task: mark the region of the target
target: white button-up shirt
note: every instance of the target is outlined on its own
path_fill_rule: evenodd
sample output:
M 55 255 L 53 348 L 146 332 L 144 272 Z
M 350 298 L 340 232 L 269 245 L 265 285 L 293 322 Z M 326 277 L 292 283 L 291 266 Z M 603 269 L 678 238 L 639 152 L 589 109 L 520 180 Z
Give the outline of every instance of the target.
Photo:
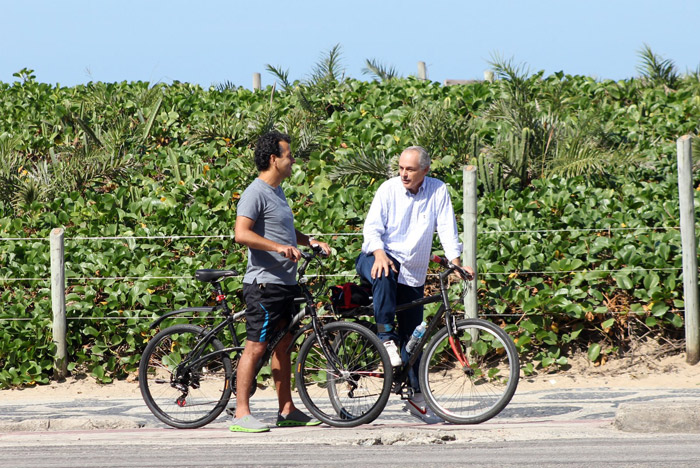
M 433 235 L 436 229 L 446 257 L 451 260 L 460 256 L 462 249 L 459 239 L 454 211 L 447 187 L 442 181 L 426 176 L 415 196 L 404 187 L 399 177 L 394 177 L 384 182 L 377 191 L 369 210 L 363 229 L 364 239 L 362 251 L 368 255 L 381 248 L 401 264 L 398 279 L 399 283 L 411 286 L 422 286 L 425 282 L 429 262 L 431 257 Z

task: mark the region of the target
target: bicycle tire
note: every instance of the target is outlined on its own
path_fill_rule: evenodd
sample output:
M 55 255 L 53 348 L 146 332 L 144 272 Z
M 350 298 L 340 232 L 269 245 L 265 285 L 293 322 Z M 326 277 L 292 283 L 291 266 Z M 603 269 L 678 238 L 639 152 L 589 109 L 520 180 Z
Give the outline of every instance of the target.
M 232 394 L 231 384 L 233 373 L 233 368 L 230 356 L 220 351 L 225 348 L 219 340 L 214 339 L 206 345 L 203 355 L 214 353 L 196 369 L 186 371 L 178 378 L 178 366 L 199 341 L 204 332 L 202 328 L 194 325 L 178 324 L 160 331 L 148 342 L 139 364 L 139 384 L 142 396 L 147 406 L 158 419 L 170 426 L 182 429 L 189 429 L 201 427 L 213 421 L 225 408 Z
M 340 368 L 338 373 L 332 371 L 333 367 L 320 346 L 318 337 L 314 332 L 303 342 L 298 355 L 295 372 L 295 383 L 301 399 L 308 410 L 319 420 L 329 425 L 337 427 L 353 427 L 371 422 L 382 412 L 389 398 L 392 386 L 392 369 L 390 359 L 386 350 L 376 335 L 362 325 L 346 322 L 334 322 L 323 326 L 328 339 L 329 349 L 335 353 Z
M 458 424 L 478 424 L 490 419 L 502 411 L 510 401 L 516 390 L 519 377 L 519 361 L 516 347 L 508 334 L 499 327 L 488 321 L 481 319 L 463 319 L 456 322 L 456 345 L 460 346 L 468 362 L 468 366 L 462 366 L 449 342 L 448 332 L 446 326 L 438 331 L 428 344 L 421 359 L 419 371 L 419 382 L 427 404 L 435 413 L 446 421 Z

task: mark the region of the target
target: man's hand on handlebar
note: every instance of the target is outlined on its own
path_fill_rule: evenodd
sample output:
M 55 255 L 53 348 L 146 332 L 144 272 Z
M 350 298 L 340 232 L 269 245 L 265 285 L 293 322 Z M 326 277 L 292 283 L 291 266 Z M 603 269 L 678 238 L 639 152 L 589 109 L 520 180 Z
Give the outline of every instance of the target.
M 330 246 L 327 243 L 319 241 L 315 239 L 314 239 L 310 241 L 310 246 L 312 250 L 322 255 L 323 256 L 329 256 L 331 252 Z
M 461 278 L 466 281 L 470 281 L 474 279 L 474 273 L 473 269 L 469 266 L 462 266 L 458 258 L 453 261 L 454 262 L 449 262 L 446 258 L 435 255 L 432 260 L 440 265 L 453 271 Z
M 454 270 L 460 277 L 466 281 L 470 281 L 474 279 L 474 272 L 472 268 L 468 266 L 462 266 L 454 265 L 453 263 Z
M 284 257 L 293 261 L 294 262 L 298 262 L 302 255 L 299 249 L 291 245 L 281 245 L 277 250 L 277 252 Z

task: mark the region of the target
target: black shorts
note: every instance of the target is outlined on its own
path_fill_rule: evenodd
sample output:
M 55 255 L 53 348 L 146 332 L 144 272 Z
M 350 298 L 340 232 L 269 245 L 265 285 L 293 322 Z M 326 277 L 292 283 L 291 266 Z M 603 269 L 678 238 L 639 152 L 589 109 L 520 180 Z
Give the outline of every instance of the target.
M 269 283 L 243 284 L 243 297 L 246 303 L 246 326 L 247 340 L 257 342 L 267 342 L 280 324 L 286 324 L 291 319 L 298 309 L 294 303 L 294 298 L 300 295 L 299 285 L 285 285 Z

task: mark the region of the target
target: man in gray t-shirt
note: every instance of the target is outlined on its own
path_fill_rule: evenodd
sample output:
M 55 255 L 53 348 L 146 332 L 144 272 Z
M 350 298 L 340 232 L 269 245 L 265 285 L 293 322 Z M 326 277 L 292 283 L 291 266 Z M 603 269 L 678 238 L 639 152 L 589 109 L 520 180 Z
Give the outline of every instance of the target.
M 281 187 L 273 187 L 257 177 L 243 193 L 237 207 L 237 217 L 242 216 L 256 221 L 252 228 L 253 232 L 259 236 L 282 245 L 296 246 L 297 242 L 293 214 Z M 243 282 L 250 285 L 254 282 L 293 285 L 297 283 L 296 272 L 297 263 L 277 252 L 254 249 L 249 249 L 247 268 Z
M 235 231 L 235 241 L 248 247 L 248 263 L 243 282 L 243 294 L 246 305 L 246 344 L 237 368 L 236 415 L 229 430 L 236 432 L 264 432 L 269 430 L 269 426 L 253 417 L 250 412 L 249 397 L 255 376 L 255 366 L 265 353 L 267 342 L 273 333 L 291 319 L 295 311 L 293 300 L 297 292 L 296 267 L 301 254 L 296 245 L 319 245 L 327 255 L 331 252 L 328 244 L 314 240 L 294 228 L 294 218 L 280 185 L 282 181 L 290 176 L 294 159 L 291 153 L 289 136 L 276 132 L 271 132 L 260 137 L 255 147 L 255 162 L 259 172 L 258 176 L 243 193 L 238 204 Z M 304 426 L 320 424 L 294 407 L 291 395 L 291 359 L 288 350 L 292 338 L 288 333 L 279 343 L 273 352 L 271 361 L 272 373 L 278 395 L 279 411 L 276 424 L 280 426 Z

